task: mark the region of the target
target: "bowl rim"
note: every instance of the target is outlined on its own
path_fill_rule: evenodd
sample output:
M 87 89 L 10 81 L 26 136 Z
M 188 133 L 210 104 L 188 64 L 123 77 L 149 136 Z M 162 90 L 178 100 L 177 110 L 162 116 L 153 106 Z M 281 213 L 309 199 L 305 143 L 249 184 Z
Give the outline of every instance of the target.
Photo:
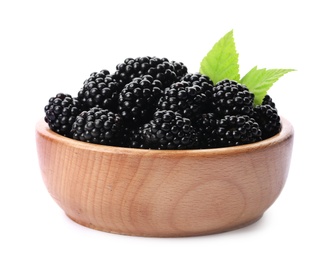
M 130 154 L 134 154 L 147 156 L 151 155 L 161 157 L 169 156 L 173 155 L 173 157 L 180 156 L 189 156 L 222 155 L 242 153 L 266 148 L 283 142 L 293 137 L 294 131 L 292 124 L 288 120 L 281 116 L 281 131 L 277 134 L 271 137 L 258 142 L 236 146 L 216 148 L 198 149 L 169 150 L 161 150 L 149 149 L 133 148 L 114 146 L 105 145 L 89 143 L 72 139 L 61 135 L 51 130 L 46 122 L 42 119 L 39 120 L 36 125 L 36 133 L 49 140 L 49 139 L 65 145 L 67 145 L 78 149 L 95 151 L 103 153 Z

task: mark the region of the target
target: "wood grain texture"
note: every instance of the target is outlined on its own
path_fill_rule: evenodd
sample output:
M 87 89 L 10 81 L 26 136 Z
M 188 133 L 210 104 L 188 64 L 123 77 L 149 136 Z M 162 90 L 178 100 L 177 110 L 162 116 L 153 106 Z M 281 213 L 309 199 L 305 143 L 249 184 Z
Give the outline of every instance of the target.
M 73 140 L 59 135 L 51 131 L 42 120 L 36 125 L 36 139 L 40 168 L 45 185 L 53 198 L 71 219 L 82 225 L 99 230 L 127 235 L 168 237 L 201 235 L 227 231 L 247 225 L 259 219 L 278 197 L 285 183 L 289 169 L 293 142 L 293 126 L 282 117 L 282 132 L 275 137 L 253 144 L 229 148 L 175 151 L 160 151 L 124 148 L 96 145 Z

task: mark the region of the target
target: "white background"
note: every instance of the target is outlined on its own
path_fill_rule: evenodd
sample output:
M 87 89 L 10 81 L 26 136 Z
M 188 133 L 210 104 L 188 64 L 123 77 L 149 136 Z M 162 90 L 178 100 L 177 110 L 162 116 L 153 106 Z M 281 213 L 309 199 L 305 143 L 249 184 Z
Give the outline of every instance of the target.
M 326 259 L 325 244 L 326 220 L 325 207 L 326 203 L 325 130 L 325 78 L 326 45 L 324 25 L 326 21 L 323 1 L 312 0 L 308 1 L 239 1 L 176 1 L 96 1 L 4 1 L 0 2 L 0 105 L 1 111 L 0 124 L 0 159 L 0 259 L 298 259 Z M 190 72 L 198 72 L 200 62 L 216 41 L 233 28 L 240 61 L 241 76 L 254 66 L 270 68 L 292 68 L 298 70 L 282 77 L 274 86 L 270 93 L 277 105 L 279 113 L 291 121 L 295 129 L 295 140 L 292 162 L 287 183 L 281 195 L 260 221 L 248 227 L 239 230 L 216 235 L 178 239 L 144 238 L 115 235 L 85 228 L 69 220 L 48 194 L 43 184 L 38 166 L 35 144 L 35 124 L 43 115 L 43 108 L 49 98 L 60 91 L 75 95 L 82 86 L 82 82 L 94 71 L 108 69 L 113 73 L 116 64 L 128 57 L 151 55 L 184 62 Z

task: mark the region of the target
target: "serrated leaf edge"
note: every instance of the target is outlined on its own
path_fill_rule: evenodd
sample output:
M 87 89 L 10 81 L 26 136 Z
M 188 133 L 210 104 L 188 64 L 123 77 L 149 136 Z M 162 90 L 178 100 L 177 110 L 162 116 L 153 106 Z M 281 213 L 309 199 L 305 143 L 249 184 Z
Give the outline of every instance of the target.
M 267 69 L 265 68 L 259 69 L 255 66 L 243 77 L 241 78 L 240 83 L 247 86 L 246 87 L 250 90 L 249 91 L 255 95 L 254 104 L 256 105 L 260 105 L 268 91 L 274 84 L 276 82 L 283 76 L 288 73 L 292 71 L 296 71 L 293 69 Z M 254 77 L 255 76 L 251 74 L 257 74 L 257 77 L 261 79 L 255 81 L 259 83 L 257 84 L 251 84 L 250 81 L 246 83 L 246 79 L 250 76 L 250 77 Z M 270 74 L 270 76 L 269 77 L 266 75 Z
M 240 81 L 239 66 L 238 61 L 239 55 L 236 50 L 236 46 L 235 41 L 233 35 L 233 29 L 226 34 L 217 42 L 216 42 L 212 48 L 202 60 L 200 64 L 200 73 L 210 77 L 214 84 L 221 80 L 225 79 L 225 76 L 220 77 L 219 75 L 228 75 L 224 72 L 226 72 L 232 68 L 236 68 L 235 72 L 234 72 L 232 77 L 228 76 L 230 80 Z M 211 58 L 212 54 L 219 45 L 228 46 L 232 44 L 235 52 L 224 52 L 219 53 L 219 55 L 214 57 L 214 59 Z M 230 59 L 234 59 L 235 63 L 229 66 L 223 66 L 219 69 L 219 63 L 211 61 L 217 61 L 221 60 L 221 57 L 229 57 L 229 59 L 224 60 L 224 62 Z M 210 75 L 210 73 L 205 73 L 209 70 L 214 70 L 214 75 Z

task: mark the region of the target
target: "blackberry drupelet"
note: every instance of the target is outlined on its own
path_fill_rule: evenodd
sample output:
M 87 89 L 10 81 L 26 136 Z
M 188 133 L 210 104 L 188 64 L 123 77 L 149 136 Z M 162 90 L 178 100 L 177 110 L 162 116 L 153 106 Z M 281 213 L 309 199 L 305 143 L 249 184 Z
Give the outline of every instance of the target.
M 75 121 L 72 126 L 71 132 L 74 139 L 86 142 L 98 144 L 111 145 L 120 145 L 121 141 L 120 138 L 121 134 L 121 130 L 123 127 L 123 121 L 121 116 L 106 109 L 94 107 L 87 111 L 83 111 L 77 117 Z
M 254 114 L 253 116 L 258 123 L 261 129 L 262 133 L 262 139 L 266 139 L 275 135 L 281 131 L 281 124 L 277 109 L 275 108 L 275 104 L 273 103 L 272 105 L 268 104 L 263 104 L 265 103 L 263 101 L 262 105 L 259 105 L 254 108 Z M 270 102 L 271 100 L 268 101 Z
M 211 94 L 211 89 L 208 84 L 198 85 L 186 81 L 174 82 L 170 87 L 165 89 L 164 94 L 160 99 L 157 105 L 159 109 L 164 110 L 171 110 L 180 113 L 184 117 L 191 118 L 189 119 L 193 120 L 200 114 L 201 114 L 210 98 Z
M 78 93 L 78 98 L 83 107 L 83 110 L 87 110 L 93 107 L 98 107 L 115 111 L 117 107 L 118 97 L 121 88 L 118 83 L 114 80 L 110 74 L 110 72 L 106 70 L 101 71 L 92 73 L 88 79 L 84 81 L 84 85 L 83 86 Z
M 139 125 L 149 120 L 153 113 L 156 107 L 157 102 L 163 93 L 163 87 L 161 81 L 158 80 L 149 75 L 142 76 L 144 77 L 135 78 L 123 88 L 119 95 L 118 104 L 118 110 L 127 123 L 128 120 L 130 123 L 135 124 L 135 123 Z
M 197 148 L 198 144 L 198 139 L 197 134 L 189 119 L 181 116 L 182 115 L 177 112 L 170 110 L 157 110 L 154 114 L 153 118 L 150 122 L 145 124 L 143 128 L 143 138 L 147 147 L 154 149 L 186 149 Z
M 214 113 L 209 113 L 207 114 L 203 114 L 201 118 L 197 121 L 197 129 L 199 137 L 201 143 L 201 148 L 216 148 L 234 146 L 245 144 L 253 143 L 261 140 L 261 131 L 257 122 L 252 118 L 246 115 L 227 115 L 222 118 L 217 118 Z
M 75 98 L 68 94 L 59 93 L 54 97 L 50 97 L 48 104 L 44 107 L 45 115 L 44 121 L 48 124 L 50 129 L 56 132 L 61 135 L 65 136 L 70 137 L 70 133 L 71 127 L 77 116 L 81 111 L 81 107 L 79 101 Z
M 176 70 L 172 63 L 166 58 L 160 58 L 147 56 L 145 57 L 139 57 L 134 59 L 132 58 L 127 58 L 124 62 L 117 65 L 116 67 L 116 71 L 112 77 L 121 84 L 124 85 L 130 82 L 134 79 L 146 75 L 151 75 L 154 79 L 158 79 L 162 82 L 163 86 L 168 86 L 177 80 Z
M 247 87 L 236 82 L 231 80 L 226 79 L 219 82 L 213 87 L 212 101 L 211 103 L 215 113 L 218 117 L 222 117 L 226 115 L 247 115 L 251 116 L 253 112 L 253 106 L 254 94 L 250 93 Z

